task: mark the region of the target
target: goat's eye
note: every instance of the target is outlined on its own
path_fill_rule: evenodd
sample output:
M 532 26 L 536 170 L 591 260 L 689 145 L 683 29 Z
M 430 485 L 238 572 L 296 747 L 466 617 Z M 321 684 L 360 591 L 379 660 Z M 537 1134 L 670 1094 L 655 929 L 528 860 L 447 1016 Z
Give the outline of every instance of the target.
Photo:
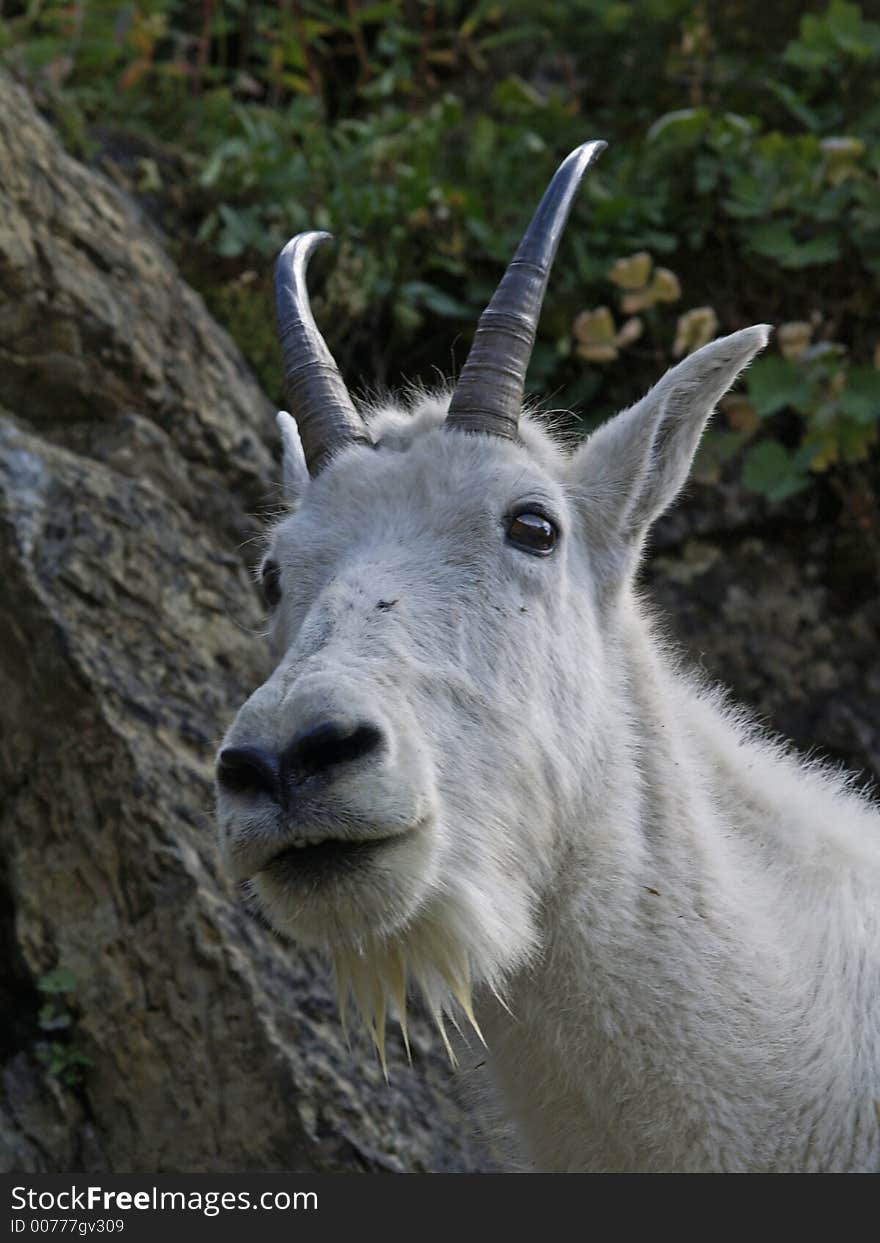
M 510 520 L 507 529 L 507 539 L 518 548 L 535 555 L 546 555 L 553 551 L 557 541 L 559 532 L 555 524 L 542 514 L 531 512 L 524 512 L 516 515 Z
M 268 608 L 275 608 L 281 600 L 280 567 L 275 560 L 267 560 L 263 565 L 261 572 L 261 586 L 264 599 Z

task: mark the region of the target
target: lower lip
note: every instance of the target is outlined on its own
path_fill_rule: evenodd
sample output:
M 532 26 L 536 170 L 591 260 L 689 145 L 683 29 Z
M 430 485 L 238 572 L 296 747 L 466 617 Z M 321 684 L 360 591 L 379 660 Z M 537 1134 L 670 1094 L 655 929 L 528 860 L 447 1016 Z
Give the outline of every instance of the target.
M 291 847 L 280 852 L 261 870 L 273 879 L 291 882 L 305 880 L 312 882 L 342 876 L 347 873 L 357 871 L 393 839 L 387 838 L 352 843 L 340 841 L 326 841 L 317 845 L 302 847 Z

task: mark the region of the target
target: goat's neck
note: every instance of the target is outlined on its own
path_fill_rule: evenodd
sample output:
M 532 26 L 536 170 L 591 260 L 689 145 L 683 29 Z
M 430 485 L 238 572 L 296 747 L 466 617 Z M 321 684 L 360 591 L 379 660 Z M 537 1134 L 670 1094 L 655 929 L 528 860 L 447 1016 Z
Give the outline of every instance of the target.
M 586 790 L 580 822 L 560 826 L 559 867 L 543 901 L 541 947 L 534 961 L 511 981 L 508 998 L 513 1019 L 491 1002 L 484 1011 L 496 1072 L 506 1098 L 513 1101 L 538 1166 L 553 1169 L 584 1168 L 584 1153 L 594 1152 L 594 1169 L 662 1169 L 674 1152 L 673 1168 L 716 1169 L 773 1166 L 772 1152 L 759 1158 L 762 1125 L 773 1126 L 754 1105 L 748 1141 L 738 1134 L 727 1149 L 707 1123 L 706 1111 L 726 1106 L 731 1081 L 734 1095 L 760 1102 L 771 1086 L 778 1100 L 790 1025 L 798 1021 L 799 996 L 782 1005 L 785 970 L 775 942 L 768 882 L 745 842 L 732 835 L 729 810 L 738 800 L 736 765 L 713 756 L 713 747 L 734 756 L 742 743 L 733 726 L 677 674 L 634 607 L 622 620 L 616 660 L 614 714 L 608 725 L 609 747 L 598 788 Z

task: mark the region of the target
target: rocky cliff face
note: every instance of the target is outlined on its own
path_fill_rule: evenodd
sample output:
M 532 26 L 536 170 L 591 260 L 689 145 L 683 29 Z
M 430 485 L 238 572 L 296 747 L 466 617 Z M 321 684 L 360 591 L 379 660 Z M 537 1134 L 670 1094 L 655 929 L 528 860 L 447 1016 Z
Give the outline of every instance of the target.
M 456 1102 L 456 1086 L 426 1027 L 417 1031 L 413 1070 L 394 1052 L 389 1089 L 369 1051 L 348 1052 L 341 1037 L 326 966 L 278 942 L 244 915 L 217 868 L 211 817 L 212 751 L 238 703 L 261 679 L 260 611 L 246 565 L 254 558 L 243 544 L 258 528 L 248 514 L 274 505 L 270 409 L 235 348 L 176 272 L 138 209 L 102 178 L 67 157 L 22 90 L 0 74 L 0 733 L 2 954 L 3 1074 L 0 1098 L 0 1167 L 19 1171 L 474 1170 L 493 1166 Z
M 646 573 L 649 590 L 690 662 L 730 689 L 735 700 L 750 706 L 769 730 L 791 740 L 802 751 L 848 768 L 864 788 L 875 788 L 880 772 L 880 562 L 877 531 L 819 516 L 815 499 L 799 499 L 773 510 L 737 485 L 694 483 L 687 498 L 658 523 L 653 554 Z
M 480 1170 L 496 1165 L 456 1098 L 459 1089 L 427 1029 L 415 1024 L 413 1069 L 392 1049 L 390 1089 L 369 1052 L 343 1046 L 325 965 L 279 942 L 244 916 L 217 867 L 210 817 L 213 747 L 236 706 L 261 679 L 260 611 L 247 570 L 257 513 L 273 509 L 272 411 L 229 340 L 178 276 L 150 225 L 115 187 L 66 156 L 21 89 L 0 73 L 0 895 L 0 1009 L 6 1017 L 0 1045 L 0 1167 L 19 1171 Z M 660 528 L 649 580 L 691 656 L 798 743 L 841 759 L 866 774 L 880 771 L 880 608 L 875 565 L 861 557 L 843 574 L 839 540 L 820 526 L 757 516 L 729 489 L 700 487 Z

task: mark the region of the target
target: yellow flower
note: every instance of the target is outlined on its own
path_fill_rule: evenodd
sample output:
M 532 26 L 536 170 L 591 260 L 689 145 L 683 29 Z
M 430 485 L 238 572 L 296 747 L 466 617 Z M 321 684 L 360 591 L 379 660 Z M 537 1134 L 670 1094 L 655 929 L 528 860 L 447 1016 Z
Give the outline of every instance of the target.
M 714 337 L 718 327 L 718 319 L 715 311 L 710 305 L 692 309 L 681 316 L 677 323 L 675 340 L 673 346 L 673 355 L 678 358 L 686 355 L 706 344 Z
M 775 335 L 781 352 L 786 359 L 796 359 L 800 358 L 810 343 L 814 326 L 810 322 L 802 321 L 792 321 L 780 325 Z
M 578 356 L 590 362 L 611 362 L 618 356 L 619 349 L 631 344 L 640 337 L 643 330 L 643 322 L 637 317 L 630 318 L 617 331 L 612 313 L 607 307 L 603 307 L 582 311 L 574 320 L 572 330 L 576 342 L 575 351 Z
M 652 258 L 648 252 L 642 251 L 628 257 L 619 259 L 613 264 L 608 274 L 610 280 L 622 289 L 630 291 L 643 289 L 647 284 L 650 275 L 652 264 Z
M 598 362 L 613 361 L 617 356 L 616 331 L 613 317 L 609 308 L 603 306 L 590 310 L 582 311 L 574 320 L 572 329 L 576 342 L 576 354 L 587 361 Z

